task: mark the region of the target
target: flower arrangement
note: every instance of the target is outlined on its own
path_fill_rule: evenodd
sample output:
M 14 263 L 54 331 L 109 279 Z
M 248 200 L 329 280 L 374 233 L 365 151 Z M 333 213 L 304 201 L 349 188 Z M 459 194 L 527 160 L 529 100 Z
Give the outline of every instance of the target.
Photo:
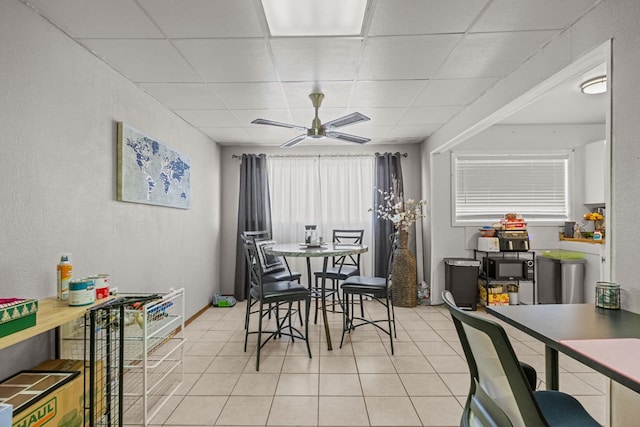
M 423 208 L 427 201 L 423 200 L 416 201 L 413 199 L 408 199 L 405 201 L 402 193 L 398 191 L 398 187 L 397 180 L 393 179 L 392 187 L 388 192 L 378 188 L 378 192 L 382 195 L 383 202 L 377 206 L 375 210 L 378 218 L 380 218 L 391 221 L 397 231 L 408 231 L 411 226 L 419 219 L 424 217 Z

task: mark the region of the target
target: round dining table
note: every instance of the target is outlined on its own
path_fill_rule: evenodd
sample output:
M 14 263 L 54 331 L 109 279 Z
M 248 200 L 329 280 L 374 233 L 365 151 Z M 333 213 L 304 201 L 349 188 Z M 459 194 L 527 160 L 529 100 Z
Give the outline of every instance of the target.
M 319 245 L 308 245 L 297 243 L 286 243 L 263 247 L 265 252 L 276 256 L 293 257 L 306 257 L 308 286 L 312 287 L 311 258 L 323 257 L 323 274 L 321 284 L 321 300 L 322 314 L 328 350 L 332 350 L 332 344 L 327 314 L 325 293 L 326 285 L 326 274 L 329 258 L 336 257 L 342 257 L 364 253 L 368 251 L 368 246 L 361 244 L 333 243 L 326 243 Z

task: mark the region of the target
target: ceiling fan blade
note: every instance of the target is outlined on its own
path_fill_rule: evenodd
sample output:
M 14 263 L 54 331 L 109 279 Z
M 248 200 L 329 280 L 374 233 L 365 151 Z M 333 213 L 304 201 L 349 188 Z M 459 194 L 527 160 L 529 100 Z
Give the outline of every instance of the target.
M 337 128 L 348 125 L 370 120 L 370 118 L 358 112 L 355 112 L 350 114 L 333 120 L 326 123 L 324 123 L 324 127 L 328 130 L 333 128 Z
M 255 124 L 257 124 L 268 125 L 287 128 L 302 130 L 307 130 L 307 128 L 303 126 L 284 123 L 265 119 L 261 119 L 259 118 L 254 120 L 250 123 Z
M 281 145 L 280 148 L 289 148 L 293 147 L 305 139 L 308 136 L 305 134 L 301 134 Z
M 353 135 L 340 132 L 332 131 L 326 133 L 326 136 L 331 138 L 355 143 L 362 144 L 369 142 L 372 139 Z

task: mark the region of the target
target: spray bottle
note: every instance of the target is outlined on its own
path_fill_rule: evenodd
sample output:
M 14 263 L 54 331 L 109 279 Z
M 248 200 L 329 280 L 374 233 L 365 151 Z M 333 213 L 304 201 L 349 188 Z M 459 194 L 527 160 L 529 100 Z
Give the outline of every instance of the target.
M 72 266 L 69 255 L 62 255 L 60 261 L 57 266 L 57 299 L 67 301 L 69 294 L 69 283 L 71 279 L 72 275 Z

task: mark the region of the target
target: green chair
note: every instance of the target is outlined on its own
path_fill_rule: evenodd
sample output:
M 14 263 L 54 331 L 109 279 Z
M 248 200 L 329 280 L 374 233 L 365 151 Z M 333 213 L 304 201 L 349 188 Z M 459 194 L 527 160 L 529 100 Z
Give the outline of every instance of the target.
M 450 291 L 443 291 L 442 298 L 451 315 L 467 360 L 471 376 L 470 391 L 464 408 L 460 425 L 464 427 L 479 426 L 518 426 L 533 427 L 544 426 L 583 427 L 600 426 L 574 397 L 560 391 L 535 391 L 531 382 L 531 369 L 524 367 L 518 360 L 505 331 L 498 323 L 473 315 L 458 308 Z

